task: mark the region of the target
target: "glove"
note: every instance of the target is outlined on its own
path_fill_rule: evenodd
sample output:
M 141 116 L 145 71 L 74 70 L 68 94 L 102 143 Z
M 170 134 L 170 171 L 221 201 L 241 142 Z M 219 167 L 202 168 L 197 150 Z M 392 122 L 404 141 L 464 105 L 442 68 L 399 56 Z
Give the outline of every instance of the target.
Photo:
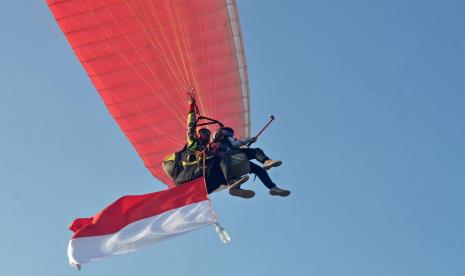
M 188 102 L 189 104 L 189 112 L 192 113 L 196 111 L 196 102 L 195 97 L 191 95 Z
M 188 91 L 187 93 L 189 97 L 189 102 L 188 100 L 189 105 L 191 105 L 195 104 L 196 100 L 195 102 L 195 90 L 192 86 Z
M 257 137 L 252 137 L 250 138 L 249 139 L 249 143 L 251 144 L 256 142 L 257 141 Z
M 189 105 L 190 103 L 189 108 L 189 113 L 194 113 L 196 110 L 195 99 L 192 103 L 190 100 Z

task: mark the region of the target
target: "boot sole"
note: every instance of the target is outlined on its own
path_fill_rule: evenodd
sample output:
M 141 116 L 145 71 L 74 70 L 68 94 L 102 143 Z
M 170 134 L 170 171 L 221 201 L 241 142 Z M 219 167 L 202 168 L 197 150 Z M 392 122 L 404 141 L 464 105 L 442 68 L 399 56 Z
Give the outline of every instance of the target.
M 282 165 L 282 161 L 278 161 L 273 163 L 272 163 L 266 166 L 263 166 L 263 169 L 268 170 L 274 167 L 278 167 L 278 166 Z
M 234 189 L 238 187 L 240 185 L 248 181 L 249 180 L 249 176 L 247 174 L 246 176 L 240 179 L 229 186 L 229 189 Z
M 251 198 L 255 196 L 255 192 L 250 190 L 231 189 L 230 189 L 229 192 L 230 195 L 245 198 Z
M 270 195 L 277 196 L 285 197 L 289 196 L 291 192 L 289 191 L 278 192 L 274 191 L 270 191 L 270 193 L 269 191 Z

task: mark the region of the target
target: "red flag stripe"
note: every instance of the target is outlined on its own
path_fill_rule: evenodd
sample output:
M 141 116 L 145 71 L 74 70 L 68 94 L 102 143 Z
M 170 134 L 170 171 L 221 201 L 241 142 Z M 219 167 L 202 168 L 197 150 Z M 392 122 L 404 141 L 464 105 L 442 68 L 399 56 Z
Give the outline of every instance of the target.
M 91 218 L 79 218 L 74 221 L 70 227 L 75 233 L 72 238 L 77 238 L 113 234 L 128 225 L 136 221 L 157 215 L 183 206 L 208 200 L 203 177 L 193 181 L 171 189 L 142 195 L 138 195 L 124 196 L 113 203 Z

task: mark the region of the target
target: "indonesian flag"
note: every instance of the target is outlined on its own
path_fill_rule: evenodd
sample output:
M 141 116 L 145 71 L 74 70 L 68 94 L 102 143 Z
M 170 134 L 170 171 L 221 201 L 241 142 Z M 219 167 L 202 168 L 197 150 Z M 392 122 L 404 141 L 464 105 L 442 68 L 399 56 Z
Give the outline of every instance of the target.
M 119 199 L 93 217 L 76 219 L 69 228 L 74 234 L 69 242 L 68 251 L 69 262 L 73 266 L 80 268 L 81 264 L 111 256 L 123 254 L 138 250 L 156 242 L 163 240 L 215 223 L 215 215 L 207 195 L 203 177 L 189 183 L 167 190 L 143 195 L 125 196 Z

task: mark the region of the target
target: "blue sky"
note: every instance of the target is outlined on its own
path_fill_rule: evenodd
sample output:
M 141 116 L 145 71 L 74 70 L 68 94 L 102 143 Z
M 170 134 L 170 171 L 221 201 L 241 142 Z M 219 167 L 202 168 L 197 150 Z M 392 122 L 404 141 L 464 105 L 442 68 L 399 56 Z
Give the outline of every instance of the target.
M 465 275 L 465 16 L 465 1 L 362 1 L 290 1 L 238 0 L 250 77 L 253 131 L 257 131 L 271 112 L 278 118 L 257 144 L 273 157 L 284 160 L 284 165 L 271 173 L 277 183 L 294 193 L 287 199 L 270 197 L 258 181 L 249 183 L 258 193 L 253 200 L 234 199 L 225 193 L 213 195 L 212 199 L 221 221 L 232 237 L 231 244 L 223 245 L 210 227 L 157 245 L 139 252 L 90 264 L 84 267 L 85 275 L 249 275 L 410 276 Z M 164 188 L 150 174 L 108 113 L 54 21 L 44 2 L 27 0 L 4 3 L 0 12 L 1 51 L 0 76 L 1 83 L 0 116 L 0 204 L 2 245 L 0 249 L 0 275 L 76 275 L 67 263 L 66 248 L 70 233 L 66 228 L 75 217 L 92 215 L 121 195 L 145 193 Z

